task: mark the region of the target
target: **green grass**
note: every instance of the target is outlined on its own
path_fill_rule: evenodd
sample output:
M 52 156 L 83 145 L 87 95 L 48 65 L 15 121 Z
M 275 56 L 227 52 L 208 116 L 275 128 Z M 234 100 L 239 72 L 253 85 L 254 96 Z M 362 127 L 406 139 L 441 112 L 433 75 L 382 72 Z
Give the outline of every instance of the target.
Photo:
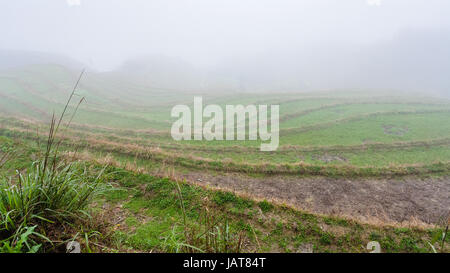
M 248 252 L 296 252 L 308 245 L 316 252 L 366 252 L 365 245 L 373 239 L 378 239 L 384 252 L 432 252 L 427 242 L 434 242 L 435 247 L 439 248 L 439 241 L 433 239 L 443 233 L 441 229 L 422 230 L 418 229 L 382 227 L 361 224 L 350 220 L 333 217 L 324 217 L 298 211 L 266 201 L 258 202 L 227 192 L 209 190 L 182 182 L 178 183 L 181 195 L 177 193 L 177 183 L 167 178 L 160 178 L 144 174 L 138 174 L 115 167 L 108 167 L 104 179 L 115 186 L 114 190 L 107 191 L 95 198 L 90 209 L 94 222 L 102 215 L 106 215 L 106 221 L 92 226 L 83 226 L 79 228 L 89 233 L 100 232 L 101 236 L 89 239 L 103 248 L 96 247 L 93 251 L 131 251 L 174 252 L 180 251 L 197 252 L 214 252 L 218 249 L 225 251 L 235 251 L 235 246 L 241 239 L 243 243 L 239 251 Z M 213 248 L 201 240 L 193 240 L 195 234 L 203 234 L 206 207 L 210 218 L 214 219 L 214 227 L 218 225 L 223 243 Z M 7 150 L 18 146 L 8 138 L 2 137 L 2 147 Z M 87 168 L 90 175 L 101 167 L 88 163 Z M 30 162 L 33 155 L 29 154 L 23 157 Z M 112 214 L 108 211 L 108 207 L 114 209 Z M 216 238 L 220 235 L 207 233 Z M 97 232 L 95 227 L 101 227 Z M 85 252 L 87 247 L 83 244 Z M 26 229 L 23 234 L 30 230 Z
M 162 163 L 190 169 L 206 169 L 214 171 L 232 171 L 236 172 L 270 174 L 278 173 L 282 174 L 313 175 L 318 174 L 336 176 L 372 176 L 432 173 L 445 175 L 448 171 L 448 145 L 443 144 L 427 147 L 426 142 L 416 147 L 404 147 L 400 145 L 396 148 L 385 149 L 381 146 L 376 146 L 372 149 L 368 148 L 352 150 L 351 148 L 346 150 L 333 150 L 297 152 L 282 151 L 274 153 L 266 153 L 260 154 L 256 151 L 235 154 L 231 151 L 224 152 L 220 151 L 203 152 L 197 151 L 181 154 L 167 153 L 163 150 L 149 150 L 144 146 L 124 146 L 119 143 L 106 142 L 106 144 L 75 140 L 69 145 L 64 145 L 65 149 L 71 150 L 88 149 L 99 157 L 109 154 L 124 164 L 131 161 L 138 167 L 143 167 L 148 170 L 159 168 Z M 25 137 L 26 134 L 12 132 L 2 131 L 5 135 Z M 31 135 L 30 139 L 33 143 L 37 137 Z
M 366 252 L 365 245 L 371 240 L 376 239 L 380 240 L 384 252 L 430 252 L 426 242 L 431 239 L 431 234 L 442 232 L 442 230 L 423 231 L 414 229 L 403 228 L 404 232 L 398 233 L 396 228 L 362 225 L 352 221 L 333 217 L 321 217 L 296 211 L 289 208 L 274 205 L 266 201 L 256 203 L 228 192 L 209 191 L 202 188 L 184 183 L 180 183 L 181 192 L 184 203 L 188 225 L 196 226 L 202 219 L 202 213 L 205 207 L 212 213 L 218 222 L 228 222 L 233 233 L 243 232 L 245 236 L 246 248 L 242 251 L 273 251 L 296 252 L 302 244 L 312 244 L 315 252 Z M 121 199 L 117 199 L 114 192 L 110 192 L 105 198 L 111 202 L 122 205 L 128 217 L 123 226 L 114 232 L 113 236 L 118 248 L 142 251 L 167 251 L 165 239 L 171 237 L 174 228 L 179 237 L 177 240 L 183 240 L 183 215 L 176 189 L 176 183 L 166 178 L 156 178 L 148 175 L 136 174 L 118 169 L 112 169 L 118 175 L 110 177 L 117 183 L 121 190 L 129 192 Z M 262 214 L 257 212 L 260 207 Z M 135 220 L 144 218 L 148 220 Z M 142 187 L 146 189 L 143 193 Z
M 59 119 L 52 117 L 45 146 L 42 152 L 40 148 L 35 155 L 39 158 L 23 170 L 19 169 L 20 165 L 16 163 L 20 157 L 26 158 L 21 150 L 27 148 L 20 145 L 14 146 L 11 140 L 2 138 L 0 144 L 2 155 L 2 167 L 5 167 L 5 162 L 10 161 L 16 172 L 15 176 L 8 176 L 8 173 L 1 173 L 0 180 L 0 251 L 5 252 L 28 252 L 47 251 L 54 248 L 53 240 L 49 238 L 51 231 L 60 229 L 66 224 L 71 224 L 77 219 L 89 218 L 88 205 L 104 186 L 101 180 L 103 170 L 96 176 L 92 177 L 91 172 L 83 163 L 76 162 L 72 163 L 62 160 L 59 155 L 60 142 L 56 141 L 56 136 L 63 121 L 66 110 L 65 108 Z M 72 93 L 66 107 L 72 98 Z
M 318 110 L 297 117 L 293 117 L 281 123 L 279 128 L 300 128 L 322 123 L 358 116 L 365 114 L 401 111 L 427 111 L 448 109 L 448 106 L 440 104 L 432 104 L 410 103 L 406 104 L 398 103 L 360 103 L 356 102 L 353 104 L 346 104 L 344 101 L 343 105 L 339 105 L 325 109 L 316 108 Z
M 281 138 L 281 143 L 285 145 L 290 144 L 294 145 L 313 146 L 348 145 L 355 145 L 362 144 L 366 142 L 379 143 L 390 143 L 402 141 L 423 140 L 428 140 L 448 137 L 450 134 L 450 126 L 448 122 L 450 113 L 444 113 L 408 114 L 396 115 L 397 114 L 375 116 L 356 121 L 346 122 L 336 124 L 323 129 L 313 130 L 298 134 L 286 135 Z M 401 130 L 402 134 L 396 134 L 395 131 L 387 131 L 388 126 L 390 128 L 397 128 Z
M 45 236 L 46 230 L 87 216 L 87 207 L 94 196 L 100 192 L 104 187 L 101 183 L 100 176 L 92 177 L 91 172 L 83 163 L 51 163 L 50 159 L 33 162 L 30 166 L 26 161 L 31 154 L 22 154 L 9 162 L 7 168 L 14 166 L 14 170 L 20 170 L 20 166 L 26 166 L 26 170 L 20 171 L 14 176 L 9 176 L 11 172 L 3 173 L 0 179 L 0 247 L 9 252 L 25 251 L 30 252 L 44 251 L 53 248 L 52 240 Z
M 255 176 L 278 174 L 304 176 L 322 175 L 332 177 L 379 177 L 395 175 L 448 175 L 450 158 L 449 138 L 450 134 L 450 104 L 448 100 L 401 95 L 391 96 L 388 91 L 374 96 L 370 92 L 352 91 L 287 94 L 204 94 L 204 104 L 280 104 L 281 130 L 280 146 L 277 152 L 263 153 L 258 150 L 261 141 L 174 141 L 168 133 L 173 120 L 170 116 L 171 107 L 177 104 L 193 105 L 193 93 L 169 93 L 105 76 L 99 77 L 87 76 L 76 93 L 87 98 L 87 102 L 81 106 L 72 126 L 66 133 L 67 141 L 61 147 L 64 151 L 87 150 L 96 158 L 112 157 L 123 169 L 129 164 L 151 173 L 173 167 L 182 172 L 207 171 L 210 175 L 239 172 Z M 49 177 L 38 162 L 32 167 L 31 163 L 37 160 L 46 140 L 41 136 L 41 147 L 36 145 L 36 128 L 38 124 L 41 132 L 48 130 L 47 126 L 16 119 L 23 118 L 47 121 L 54 110 L 58 113 L 64 107 L 65 99 L 77 74 L 59 66 L 35 66 L 23 71 L 10 71 L 0 78 L 0 113 L 10 118 L 0 117 L 0 158 L 13 151 L 14 159 L 1 163 L 0 174 L 6 177 L 14 176 L 15 169 L 22 171 L 22 179 L 2 180 L 5 189 L 20 181 L 39 200 L 53 209 L 59 207 L 63 211 L 58 214 L 32 211 L 36 218 L 31 219 L 12 213 L 5 217 L 8 211 L 26 209 L 19 201 L 29 199 L 8 196 L 5 200 L 14 200 L 16 206 L 3 209 L 2 224 L 9 222 L 19 234 L 3 245 L 3 251 L 36 251 L 29 246 L 43 244 L 37 238 L 45 229 L 39 219 L 46 219 L 64 225 L 70 222 L 72 232 L 82 232 L 103 246 L 102 251 L 209 252 L 268 252 L 273 251 L 296 252 L 306 247 L 318 252 L 366 252 L 365 247 L 369 240 L 379 241 L 385 252 L 431 252 L 428 241 L 439 247 L 438 238 L 442 229 L 424 230 L 364 225 L 350 220 L 309 214 L 264 201 L 259 202 L 224 191 L 214 191 L 183 183 L 177 184 L 171 179 L 136 173 L 113 167 L 109 168 L 108 181 L 116 185 L 115 189 L 80 206 L 82 212 L 94 211 L 93 223 L 79 223 L 68 215 L 76 211 L 66 206 L 84 191 L 76 186 L 87 186 L 94 181 L 91 175 L 101 167 L 90 163 L 69 165 L 71 170 L 60 167 L 54 182 L 65 194 L 55 195 L 45 192 L 52 199 L 60 199 L 62 203 L 52 203 L 36 193 L 45 190 L 32 177 Z M 75 104 L 68 106 L 68 113 L 74 112 Z M 111 221 L 101 218 L 104 213 Z M 128 96 L 122 96 L 126 88 Z M 14 235 L 8 230 L 8 238 Z

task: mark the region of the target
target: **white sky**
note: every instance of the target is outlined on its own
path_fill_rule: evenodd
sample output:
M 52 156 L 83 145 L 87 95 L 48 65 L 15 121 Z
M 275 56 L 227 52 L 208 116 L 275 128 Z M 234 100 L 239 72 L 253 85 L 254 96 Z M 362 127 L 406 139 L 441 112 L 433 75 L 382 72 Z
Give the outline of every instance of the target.
M 130 57 L 145 54 L 163 54 L 182 58 L 196 65 L 212 65 L 228 57 L 275 50 L 295 48 L 307 44 L 334 42 L 370 44 L 381 41 L 388 40 L 401 30 L 411 28 L 450 28 L 450 1 L 446 0 L 232 0 L 30 0 L 0 0 L 0 49 L 20 49 L 61 53 L 82 61 L 99 69 L 110 69 Z

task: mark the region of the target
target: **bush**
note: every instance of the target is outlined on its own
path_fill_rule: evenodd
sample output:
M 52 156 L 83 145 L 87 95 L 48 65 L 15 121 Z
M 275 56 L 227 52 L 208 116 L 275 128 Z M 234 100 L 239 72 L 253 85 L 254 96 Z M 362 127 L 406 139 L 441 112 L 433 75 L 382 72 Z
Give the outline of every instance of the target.
M 0 242 L 6 240 L 18 241 L 18 231 L 30 225 L 41 225 L 41 223 L 61 223 L 72 220 L 87 215 L 86 209 L 93 196 L 100 190 L 99 184 L 101 175 L 94 177 L 90 177 L 85 166 L 80 163 L 61 163 L 50 168 L 45 166 L 45 163 L 39 161 L 32 164 L 30 168 L 26 170 L 24 174 L 18 173 L 17 181 L 10 178 L 4 178 L 0 179 Z
M 261 209 L 264 212 L 268 212 L 272 210 L 273 209 L 273 205 L 266 200 L 263 201 L 258 203 L 258 205 Z
M 83 70 L 58 121 L 53 115 L 51 122 L 44 155 L 23 173 L 17 171 L 17 178 L 0 178 L 0 252 L 37 252 L 41 246 L 37 241 L 50 240 L 35 230 L 36 228 L 44 230 L 47 224 L 61 224 L 88 215 L 86 210 L 93 196 L 100 190 L 99 184 L 103 171 L 96 177 L 90 177 L 86 167 L 80 163 L 67 163 L 58 159 L 58 152 L 61 141 L 55 142 L 56 136 L 79 81 L 83 74 Z M 67 129 L 84 97 L 78 104 L 70 120 L 66 125 Z
M 227 203 L 232 203 L 237 202 L 237 198 L 233 193 L 227 192 L 217 191 L 214 196 L 213 199 L 217 205 L 223 205 Z

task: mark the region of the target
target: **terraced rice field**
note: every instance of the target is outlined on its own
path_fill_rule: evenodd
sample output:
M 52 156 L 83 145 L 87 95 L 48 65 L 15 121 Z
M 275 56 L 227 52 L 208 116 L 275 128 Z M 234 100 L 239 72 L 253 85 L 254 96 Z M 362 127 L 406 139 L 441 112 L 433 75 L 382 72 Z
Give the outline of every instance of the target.
M 228 104 L 280 104 L 280 147 L 274 152 L 263 152 L 259 150 L 260 141 L 174 141 L 169 132 L 174 119 L 170 117 L 171 108 L 178 103 L 192 106 L 194 94 L 170 94 L 156 90 L 147 91 L 138 85 L 131 88 L 129 97 L 118 99 L 115 95 L 124 87 L 118 82 L 108 82 L 108 87 L 102 90 L 103 80 L 93 77 L 81 85 L 77 95 L 86 97 L 70 127 L 60 135 L 67 158 L 111 165 L 132 172 L 181 180 L 210 189 L 219 189 L 255 200 L 268 200 L 274 204 L 287 205 L 295 209 L 313 214 L 340 217 L 375 226 L 386 225 L 424 227 L 437 225 L 447 216 L 450 205 L 450 101 L 442 99 L 378 92 L 376 96 L 367 91 L 335 91 L 271 95 L 236 94 L 222 95 L 203 94 L 204 103 L 224 106 Z M 61 73 L 56 84 L 49 85 L 48 75 L 58 70 L 39 74 L 39 81 L 34 73 L 0 76 L 0 135 L 8 139 L 20 139 L 37 150 L 46 140 L 47 123 L 54 111 L 59 112 L 64 104 L 64 96 L 60 93 L 69 86 L 70 78 Z M 75 104 L 68 108 L 74 112 Z
M 409 97 L 371 97 L 362 95 L 358 98 L 347 96 L 343 93 L 315 95 L 311 94 L 288 94 L 280 96 L 276 99 L 270 96 L 244 97 L 241 103 L 258 104 L 263 103 L 280 105 L 280 148 L 273 152 L 259 152 L 259 141 L 173 141 L 168 132 L 174 119 L 170 117 L 170 105 L 165 106 L 149 107 L 150 111 L 118 111 L 104 112 L 106 123 L 96 115 L 91 115 L 90 105 L 82 109 L 74 120 L 75 124 L 67 132 L 65 136 L 72 141 L 71 148 L 84 149 L 100 156 L 110 154 L 125 162 L 130 157 L 138 165 L 152 165 L 151 170 L 163 165 L 189 170 L 231 173 L 237 172 L 249 175 L 293 175 L 300 179 L 304 176 L 324 175 L 339 178 L 379 177 L 411 175 L 442 175 L 449 171 L 450 148 L 450 107 L 448 102 L 440 100 Z M 31 140 L 36 139 L 35 126 L 41 121 L 21 120 L 5 118 L 2 121 L 3 134 L 13 133 L 25 135 Z M 235 97 L 206 98 L 208 104 L 226 105 L 237 102 Z M 177 101 L 190 105 L 191 101 Z M 45 125 L 41 125 L 41 131 L 45 131 Z M 158 122 L 158 127 L 152 125 Z M 44 112 L 44 108 L 38 110 Z

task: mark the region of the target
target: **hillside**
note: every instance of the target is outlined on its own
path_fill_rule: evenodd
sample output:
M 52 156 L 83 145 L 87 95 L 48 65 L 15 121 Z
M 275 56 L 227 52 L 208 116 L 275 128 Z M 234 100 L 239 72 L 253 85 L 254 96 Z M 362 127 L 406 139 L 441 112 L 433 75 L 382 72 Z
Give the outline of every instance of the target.
M 178 240 L 190 240 L 181 228 L 182 215 L 187 214 L 190 228 L 198 229 L 194 223 L 203 217 L 220 214 L 229 222 L 233 239 L 243 235 L 239 251 L 288 252 L 306 251 L 325 252 L 365 252 L 368 240 L 379 240 L 384 252 L 431 252 L 428 242 L 436 243 L 448 213 L 449 202 L 450 148 L 450 101 L 442 98 L 387 90 L 336 90 L 266 94 L 239 93 L 225 94 L 203 94 L 204 104 L 216 104 L 223 107 L 230 104 L 276 104 L 280 106 L 280 146 L 274 152 L 260 152 L 261 141 L 174 141 L 169 132 L 174 119 L 170 117 L 171 108 L 178 103 L 192 107 L 194 95 L 203 95 L 184 90 L 168 91 L 136 81 L 117 71 L 100 73 L 87 70 L 82 78 L 66 115 L 66 121 L 74 111 L 81 97 L 85 97 L 70 127 L 57 136 L 63 140 L 60 150 L 69 161 L 85 163 L 95 169 L 106 165 L 113 174 L 116 170 L 124 175 L 105 176 L 106 182 L 118 190 L 96 198 L 90 210 L 98 215 L 114 213 L 114 221 L 101 218 L 92 229 L 103 234 L 103 239 L 95 239 L 99 251 L 180 251 Z M 0 132 L 3 151 L 23 149 L 27 155 L 20 166 L 37 157 L 42 148 L 53 112 L 60 114 L 80 72 L 61 65 L 42 64 L 2 70 L 0 74 Z M 18 166 L 13 161 L 5 171 L 11 175 Z M 177 181 L 182 184 L 181 197 L 174 193 Z M 186 202 L 185 213 L 179 205 L 180 197 Z M 205 207 L 209 209 L 209 215 L 203 215 Z

